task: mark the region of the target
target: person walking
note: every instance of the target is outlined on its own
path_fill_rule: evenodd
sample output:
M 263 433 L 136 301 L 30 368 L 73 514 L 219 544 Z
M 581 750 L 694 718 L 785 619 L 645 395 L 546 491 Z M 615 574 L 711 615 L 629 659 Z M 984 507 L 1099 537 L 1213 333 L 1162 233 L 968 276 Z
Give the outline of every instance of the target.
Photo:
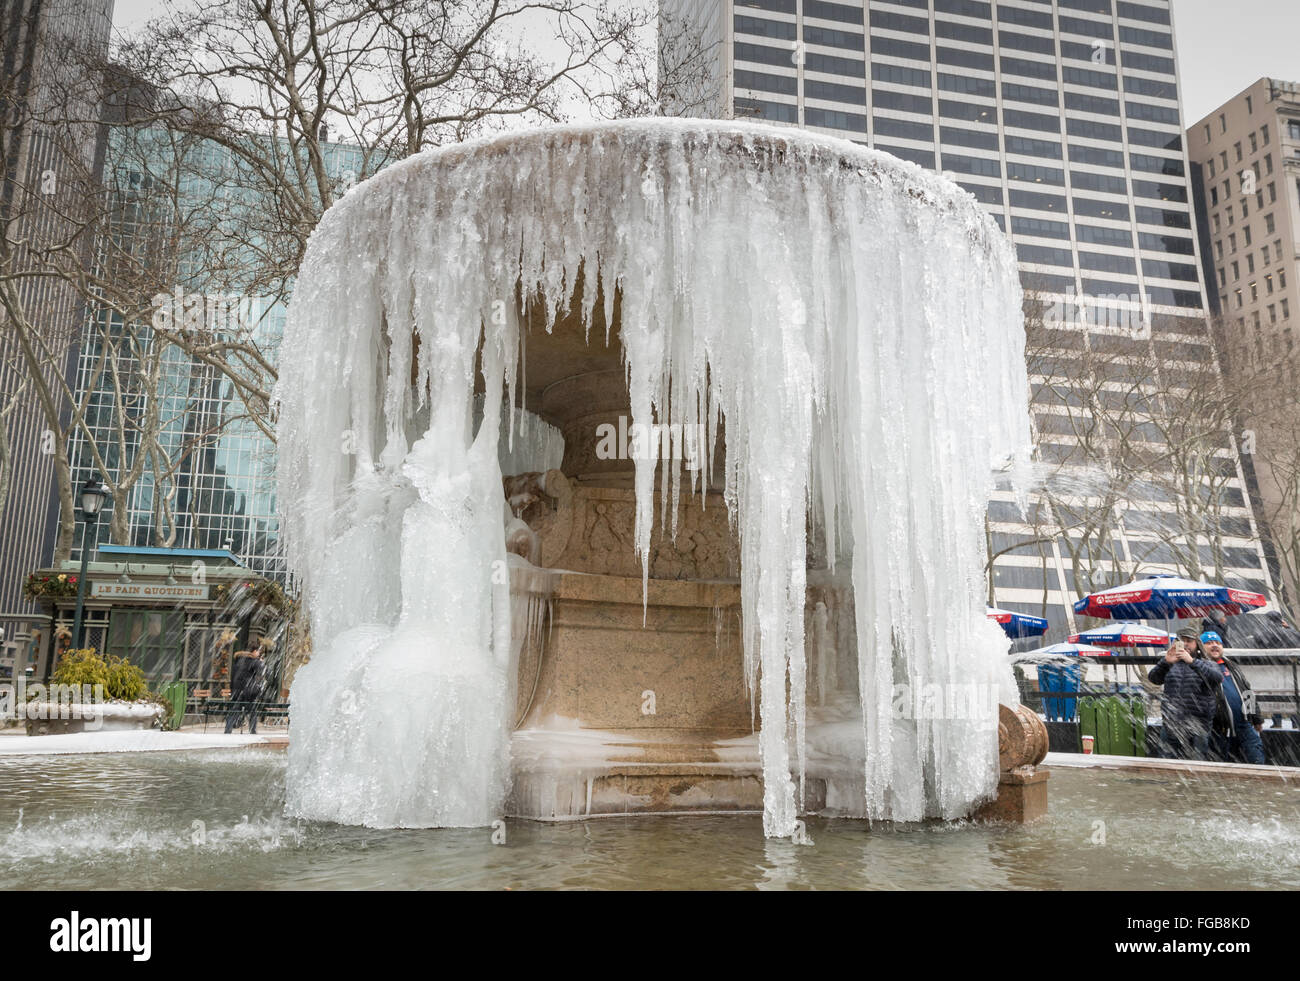
M 1212 732 L 1212 746 L 1215 758 L 1228 762 L 1235 761 L 1261 765 L 1266 762 L 1261 734 L 1263 719 L 1257 710 L 1255 694 L 1239 668 L 1224 655 L 1223 638 L 1213 630 L 1201 633 L 1200 640 L 1208 657 L 1221 671 L 1223 679 L 1218 697 Z
M 257 734 L 257 714 L 256 703 L 261 695 L 265 664 L 260 648 L 237 652 L 234 656 L 231 671 L 232 706 L 226 721 L 225 733 L 229 733 L 242 724 L 243 718 L 247 715 L 250 734 Z
M 1174 758 L 1197 759 L 1205 760 L 1209 758 L 1211 724 L 1216 711 L 1218 694 L 1224 680 L 1219 668 L 1204 656 L 1199 644 L 1197 631 L 1185 627 L 1180 632 L 1163 659 L 1148 674 L 1149 682 L 1164 687 L 1162 714 L 1166 752 Z

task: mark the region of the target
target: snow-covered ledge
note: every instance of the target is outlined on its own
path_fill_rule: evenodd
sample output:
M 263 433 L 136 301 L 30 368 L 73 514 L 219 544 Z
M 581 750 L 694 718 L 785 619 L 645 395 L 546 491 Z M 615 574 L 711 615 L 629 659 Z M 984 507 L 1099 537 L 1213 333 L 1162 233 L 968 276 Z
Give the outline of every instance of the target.
M 162 716 L 164 708 L 161 704 L 150 701 L 136 701 L 78 702 L 68 703 L 35 701 L 28 703 L 19 710 L 19 716 L 25 719 L 27 736 L 50 735 L 88 731 L 115 731 L 151 729 Z

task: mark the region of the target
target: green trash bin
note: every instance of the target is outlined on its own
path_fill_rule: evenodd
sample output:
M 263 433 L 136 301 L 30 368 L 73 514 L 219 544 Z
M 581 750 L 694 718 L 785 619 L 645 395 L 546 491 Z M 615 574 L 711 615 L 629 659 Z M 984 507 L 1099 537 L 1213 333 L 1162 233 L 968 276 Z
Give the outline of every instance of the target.
M 169 707 L 165 720 L 167 728 L 172 730 L 179 729 L 183 721 L 187 698 L 187 686 L 184 682 L 177 681 L 167 684 L 162 688 L 161 695 Z

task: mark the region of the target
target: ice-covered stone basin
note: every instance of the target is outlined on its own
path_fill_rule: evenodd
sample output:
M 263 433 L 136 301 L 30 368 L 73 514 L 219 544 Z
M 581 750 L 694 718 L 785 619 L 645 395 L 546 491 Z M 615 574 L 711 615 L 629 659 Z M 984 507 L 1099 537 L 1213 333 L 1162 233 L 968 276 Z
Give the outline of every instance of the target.
M 984 618 L 982 516 L 997 462 L 1029 448 L 1020 292 L 1012 246 L 971 197 L 944 179 L 845 141 L 753 124 L 655 120 L 535 131 L 431 151 L 394 166 L 350 192 L 319 224 L 300 272 L 281 354 L 280 489 L 291 562 L 305 584 L 317 652 L 295 681 L 287 805 L 300 816 L 380 826 L 480 825 L 498 817 L 507 787 L 513 637 L 497 436 L 511 432 L 526 385 L 530 323 L 548 333 L 560 315 L 578 315 L 595 345 L 616 344 L 625 369 L 633 424 L 672 423 L 708 434 L 701 468 L 661 467 L 660 521 L 673 525 L 680 488 L 715 469 L 716 434 L 725 422 L 724 498 L 740 540 L 744 665 L 760 706 L 766 833 L 792 833 L 804 767 L 806 578 L 810 566 L 844 578 L 851 598 L 849 645 L 862 711 L 864 813 L 885 818 L 959 817 L 996 785 L 995 698 L 978 718 L 897 718 L 891 700 L 897 686 L 984 686 L 1014 700 L 1003 635 Z M 635 548 L 644 561 L 655 517 L 657 460 L 637 459 Z M 534 429 L 510 449 L 523 468 Z

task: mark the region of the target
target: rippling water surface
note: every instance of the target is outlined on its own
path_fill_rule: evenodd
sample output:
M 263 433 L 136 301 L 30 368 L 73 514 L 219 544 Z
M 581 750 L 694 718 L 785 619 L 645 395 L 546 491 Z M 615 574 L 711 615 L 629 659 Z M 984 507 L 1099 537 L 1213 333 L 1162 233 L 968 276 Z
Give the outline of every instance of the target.
M 812 847 L 763 840 L 760 817 L 611 818 L 560 825 L 508 820 L 505 845 L 493 845 L 491 829 L 382 831 L 294 821 L 283 815 L 285 757 L 276 750 L 0 758 L 0 889 L 189 888 L 425 888 L 486 889 L 567 888 L 850 888 L 859 889 L 992 888 L 1178 889 L 1300 888 L 1300 787 L 1253 781 L 1197 780 L 1058 769 L 1050 776 L 1050 816 L 1029 828 L 977 824 L 871 825 L 860 821 L 808 820 Z

